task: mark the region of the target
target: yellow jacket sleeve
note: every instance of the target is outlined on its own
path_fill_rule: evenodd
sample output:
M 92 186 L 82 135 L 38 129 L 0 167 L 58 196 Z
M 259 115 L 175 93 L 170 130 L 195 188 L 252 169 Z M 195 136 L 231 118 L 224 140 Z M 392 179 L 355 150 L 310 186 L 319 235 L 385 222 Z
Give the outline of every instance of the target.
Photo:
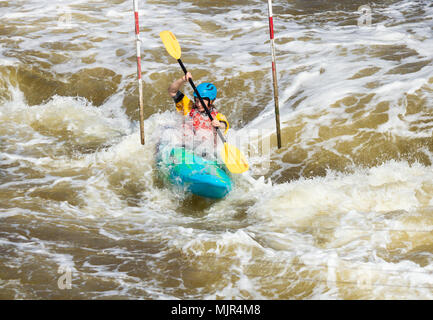
M 224 134 L 226 134 L 229 128 L 229 124 L 228 121 L 224 115 L 220 113 L 219 112 L 216 116 L 216 117 L 220 122 L 224 122 L 226 124 L 226 128 L 225 129 Z
M 182 113 L 185 117 L 191 111 L 193 103 L 188 97 L 179 91 L 174 98 L 176 109 L 179 113 Z

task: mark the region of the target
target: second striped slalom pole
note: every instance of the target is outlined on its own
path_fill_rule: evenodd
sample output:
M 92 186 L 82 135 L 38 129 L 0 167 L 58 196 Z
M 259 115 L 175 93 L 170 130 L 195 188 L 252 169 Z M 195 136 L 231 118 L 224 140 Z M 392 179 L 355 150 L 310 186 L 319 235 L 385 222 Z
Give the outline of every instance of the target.
M 143 145 L 145 144 L 144 131 L 144 118 L 143 95 L 142 85 L 141 66 L 141 42 L 139 32 L 139 19 L 138 0 L 133 0 L 134 11 L 135 23 L 136 47 L 137 67 L 138 85 L 139 93 L 140 121 L 140 132 L 141 144 Z
M 271 46 L 272 62 L 273 87 L 274 95 L 275 110 L 276 126 L 277 144 L 279 150 L 281 147 L 281 142 L 280 121 L 279 106 L 278 91 L 278 87 L 276 67 L 275 51 L 274 40 L 274 36 L 272 4 L 272 0 L 268 0 L 269 25 L 270 39 Z

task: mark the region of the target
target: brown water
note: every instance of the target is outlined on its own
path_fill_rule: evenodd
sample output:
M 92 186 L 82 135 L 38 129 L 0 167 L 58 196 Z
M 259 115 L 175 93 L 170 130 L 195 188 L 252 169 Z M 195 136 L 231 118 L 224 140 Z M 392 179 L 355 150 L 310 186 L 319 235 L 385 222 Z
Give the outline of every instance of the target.
M 0 259 L 0 299 L 433 299 L 433 124 L 432 3 L 426 0 L 370 1 L 371 25 L 367 24 L 360 7 L 368 1 L 274 1 L 274 14 L 283 148 L 276 150 L 276 145 L 270 52 L 266 1 L 139 1 L 142 48 L 146 145 L 140 145 L 132 1 L 64 1 L 60 3 L 29 1 L 0 2 Z M 196 82 L 211 81 L 219 88 L 217 107 L 230 120 L 229 142 L 238 143 L 252 166 L 247 174 L 233 176 L 235 188 L 224 200 L 212 201 L 182 194 L 161 183 L 155 170 L 154 149 L 164 127 L 181 122 L 167 93 L 168 84 L 183 74 L 176 61 L 166 53 L 158 32 L 171 29 L 182 47 L 182 59 Z M 191 96 L 191 88 L 183 88 Z

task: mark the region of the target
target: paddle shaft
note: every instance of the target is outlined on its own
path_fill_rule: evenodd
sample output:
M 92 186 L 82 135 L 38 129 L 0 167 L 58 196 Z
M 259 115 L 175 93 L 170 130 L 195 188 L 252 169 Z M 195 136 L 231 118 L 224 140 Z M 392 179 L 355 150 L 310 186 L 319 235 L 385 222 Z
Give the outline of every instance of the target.
M 213 121 L 213 118 L 210 112 L 199 93 L 192 79 L 190 78 L 189 77 L 189 82 L 197 96 L 198 97 L 201 104 L 204 108 L 207 114 L 210 119 L 210 121 Z M 182 59 L 177 59 L 177 60 L 186 76 L 187 73 L 187 70 L 182 61 L 180 60 Z M 226 143 L 226 140 L 218 127 L 216 130 L 223 143 Z

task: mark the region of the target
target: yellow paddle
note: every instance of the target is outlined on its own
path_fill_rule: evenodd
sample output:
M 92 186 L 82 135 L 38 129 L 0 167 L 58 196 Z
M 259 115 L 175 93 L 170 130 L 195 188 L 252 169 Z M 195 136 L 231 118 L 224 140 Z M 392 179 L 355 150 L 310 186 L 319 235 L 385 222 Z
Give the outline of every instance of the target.
M 220 130 L 216 128 L 218 134 L 224 144 L 224 147 L 221 151 L 221 156 L 229 171 L 233 173 L 242 173 L 248 170 L 249 166 L 244 156 L 238 148 L 227 143 L 227 142 Z M 177 60 L 186 75 L 187 71 L 181 60 L 181 49 L 179 44 L 176 38 L 172 32 L 168 31 L 162 31 L 160 34 L 161 39 L 164 44 L 167 51 L 171 56 Z M 213 121 L 213 117 L 206 106 L 191 78 L 189 82 L 200 101 L 206 112 L 210 120 Z

